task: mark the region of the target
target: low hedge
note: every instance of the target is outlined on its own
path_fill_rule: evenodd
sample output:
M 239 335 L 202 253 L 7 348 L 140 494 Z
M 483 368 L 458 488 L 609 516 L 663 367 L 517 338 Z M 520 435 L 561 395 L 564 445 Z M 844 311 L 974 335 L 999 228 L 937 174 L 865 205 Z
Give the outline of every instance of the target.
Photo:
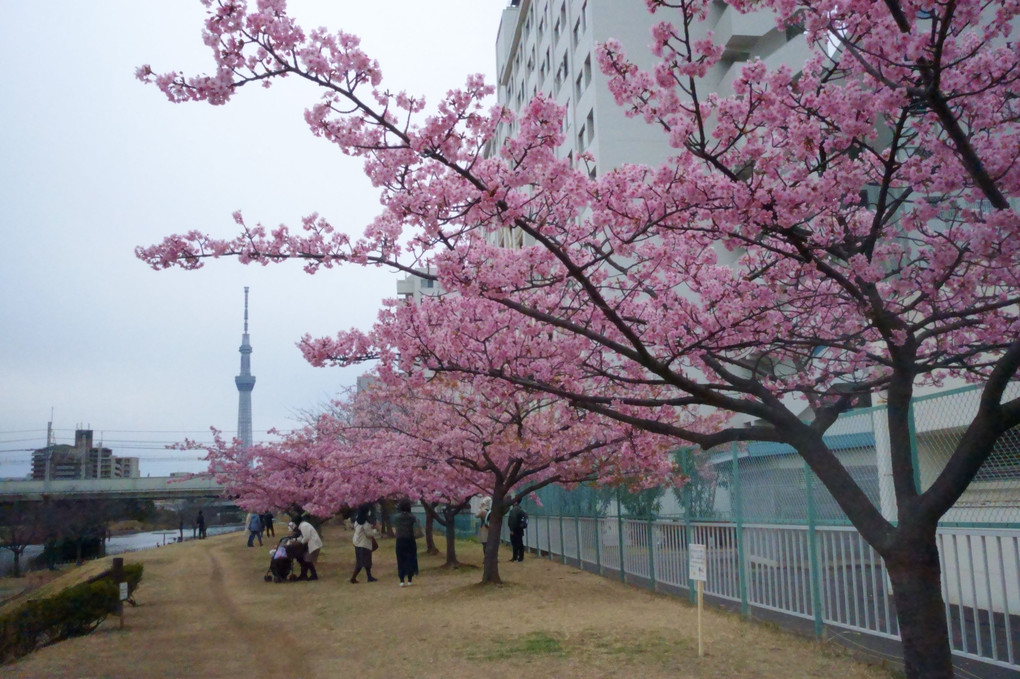
M 116 612 L 120 594 L 119 587 L 113 580 L 109 570 L 86 582 L 70 587 L 51 597 L 28 601 L 22 606 L 0 618 L 0 664 L 7 663 L 30 653 L 39 647 L 64 639 L 89 633 L 105 620 L 108 615 Z M 140 582 L 143 569 L 141 563 L 123 567 L 130 597 Z

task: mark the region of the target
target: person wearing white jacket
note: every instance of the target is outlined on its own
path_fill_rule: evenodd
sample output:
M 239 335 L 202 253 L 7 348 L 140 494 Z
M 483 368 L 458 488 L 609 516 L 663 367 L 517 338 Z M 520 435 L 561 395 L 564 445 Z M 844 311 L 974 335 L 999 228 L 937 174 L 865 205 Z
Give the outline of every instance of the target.
M 355 548 L 355 556 L 356 562 L 354 572 L 350 580 L 351 584 L 356 584 L 358 575 L 363 567 L 367 575 L 367 582 L 374 582 L 378 580 L 371 575 L 372 563 L 372 555 L 374 538 L 380 535 L 373 523 L 369 523 L 370 505 L 364 505 L 358 509 L 354 525 L 353 543 Z
M 299 540 L 306 548 L 305 552 L 298 558 L 301 570 L 298 580 L 318 580 L 315 564 L 323 544 L 317 530 L 306 520 L 302 518 L 297 526 L 292 522 L 288 524 L 292 531 L 299 533 Z

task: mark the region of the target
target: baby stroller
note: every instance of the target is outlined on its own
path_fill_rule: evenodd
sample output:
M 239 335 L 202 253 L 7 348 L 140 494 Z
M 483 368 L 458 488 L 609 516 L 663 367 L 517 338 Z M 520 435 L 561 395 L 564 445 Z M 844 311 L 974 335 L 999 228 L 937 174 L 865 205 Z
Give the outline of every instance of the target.
M 278 583 L 297 578 L 293 573 L 293 560 L 300 557 L 306 546 L 293 536 L 289 536 L 281 539 L 277 546 L 271 550 L 271 559 L 269 567 L 264 577 L 264 581 Z

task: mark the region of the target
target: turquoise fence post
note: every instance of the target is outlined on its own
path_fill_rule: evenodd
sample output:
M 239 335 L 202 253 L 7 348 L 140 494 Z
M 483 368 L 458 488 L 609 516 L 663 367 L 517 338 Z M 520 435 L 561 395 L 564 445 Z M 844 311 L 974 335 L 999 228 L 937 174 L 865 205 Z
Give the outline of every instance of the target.
M 818 556 L 818 549 L 816 532 L 817 526 L 817 520 L 813 489 L 813 474 L 805 461 L 804 465 L 805 483 L 807 498 L 808 538 L 810 581 L 810 587 L 815 636 L 821 639 L 823 632 L 823 620 L 821 600 L 821 587 Z
M 693 528 L 692 523 L 693 503 L 690 482 L 684 488 L 684 533 L 685 537 L 683 555 L 684 560 L 683 567 L 686 572 L 689 547 L 693 540 Z M 689 479 L 693 479 L 695 473 L 693 461 L 693 452 L 689 449 L 683 450 L 682 462 L 683 472 Z M 696 590 L 688 577 L 686 580 L 690 603 L 696 604 Z
M 560 544 L 561 562 L 566 565 L 567 559 L 565 549 L 565 541 L 563 523 L 563 513 L 562 510 L 560 514 L 559 526 Z
M 731 495 L 736 526 L 736 541 L 738 561 L 738 575 L 741 611 L 742 616 L 749 617 L 750 612 L 748 596 L 747 565 L 745 555 L 745 547 L 739 460 L 737 444 L 732 445 L 732 463 L 733 491 Z
M 922 493 L 922 480 L 919 460 L 915 416 L 915 408 L 914 401 L 912 398 L 908 406 L 908 428 L 911 450 L 911 462 L 913 470 L 915 489 L 917 493 Z
M 648 543 L 649 565 L 649 570 L 650 586 L 653 591 L 657 591 L 655 564 L 655 546 L 654 531 L 655 519 L 650 516 L 648 523 Z
M 552 547 L 551 542 L 552 516 L 548 517 L 546 524 L 547 526 L 547 537 L 546 554 L 548 559 L 552 560 L 553 558 Z
M 581 521 L 582 519 L 580 512 L 580 510 L 575 518 L 575 531 L 577 551 L 578 568 L 583 568 L 582 547 Z
M 617 488 L 617 507 L 618 529 L 619 559 L 619 566 L 620 578 L 622 582 L 626 582 L 624 551 L 624 541 L 623 526 L 621 494 L 621 489 Z

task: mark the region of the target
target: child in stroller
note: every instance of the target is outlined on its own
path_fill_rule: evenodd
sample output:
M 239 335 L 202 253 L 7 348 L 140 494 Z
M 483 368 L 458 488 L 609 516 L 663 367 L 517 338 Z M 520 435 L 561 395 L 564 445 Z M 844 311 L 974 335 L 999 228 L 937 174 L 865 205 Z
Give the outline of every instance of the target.
M 293 560 L 300 557 L 305 547 L 295 536 L 291 535 L 281 539 L 277 546 L 271 550 L 271 559 L 269 567 L 264 577 L 264 581 L 278 583 L 297 579 L 293 572 Z

